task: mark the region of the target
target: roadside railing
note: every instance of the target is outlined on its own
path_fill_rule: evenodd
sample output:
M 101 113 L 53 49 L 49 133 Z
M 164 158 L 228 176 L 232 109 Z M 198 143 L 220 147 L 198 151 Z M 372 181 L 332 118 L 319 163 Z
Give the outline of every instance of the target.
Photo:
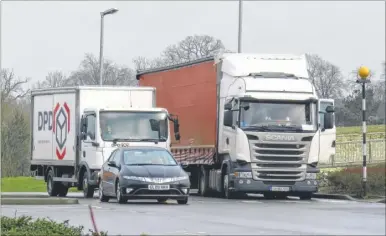
M 334 157 L 330 159 L 330 163 L 321 165 L 321 167 L 338 167 L 354 165 L 359 164 L 360 166 L 363 162 L 362 147 L 362 140 L 357 140 L 355 141 L 337 141 L 336 146 L 336 153 Z M 366 146 L 367 156 L 367 163 L 371 164 L 374 163 L 380 163 L 385 162 L 386 158 L 385 150 L 386 148 L 386 144 L 385 137 L 381 139 L 371 139 L 367 140 Z

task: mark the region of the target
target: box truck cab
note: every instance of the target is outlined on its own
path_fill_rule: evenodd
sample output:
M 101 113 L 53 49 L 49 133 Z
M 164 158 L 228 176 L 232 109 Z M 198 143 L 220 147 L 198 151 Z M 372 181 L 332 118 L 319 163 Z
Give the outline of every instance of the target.
M 166 109 L 155 107 L 155 88 L 101 86 L 97 87 L 83 86 L 82 87 L 56 88 L 36 90 L 32 91 L 32 129 L 31 146 L 32 150 L 31 169 L 35 176 L 42 178 L 47 182 L 47 190 L 50 196 L 66 196 L 69 187 L 77 186 L 79 190 L 83 190 L 85 197 L 92 197 L 97 186 L 99 172 L 103 163 L 107 160 L 114 149 L 120 146 L 156 146 L 170 150 L 170 136 L 169 121 L 173 121 L 176 139 L 179 139 L 178 128 L 178 119 L 169 114 Z

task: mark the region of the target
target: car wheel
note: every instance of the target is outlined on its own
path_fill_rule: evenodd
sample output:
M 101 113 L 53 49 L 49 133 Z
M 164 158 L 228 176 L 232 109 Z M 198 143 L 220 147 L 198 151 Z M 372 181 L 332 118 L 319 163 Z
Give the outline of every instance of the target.
M 59 197 L 66 197 L 68 193 L 69 187 L 62 184 L 59 185 L 61 185 L 58 192 Z
M 120 204 L 126 203 L 127 201 L 122 194 L 120 184 L 118 179 L 116 187 L 116 192 L 117 202 Z
M 303 193 L 299 196 L 300 200 L 311 200 L 312 198 L 312 193 Z
M 166 203 L 167 199 L 168 198 L 158 198 L 157 201 L 159 203 Z
M 109 197 L 105 195 L 104 196 L 103 189 L 103 185 L 101 180 L 99 184 L 99 189 L 98 194 L 99 192 L 99 200 L 102 202 L 107 202 L 109 201 Z
M 89 180 L 88 182 L 89 178 L 88 173 L 89 172 L 85 171 L 83 177 L 83 183 L 82 181 L 83 185 L 82 184 L 83 188 L 83 192 L 84 198 L 93 198 L 95 189 L 94 187 L 89 185 Z
M 59 184 L 61 183 L 54 182 L 53 178 L 54 176 L 53 170 L 50 170 L 47 175 L 47 193 L 51 196 L 53 197 L 58 195 L 59 193 Z
M 188 203 L 188 198 L 184 198 L 186 199 L 177 200 L 177 203 L 181 205 L 181 204 L 184 205 Z

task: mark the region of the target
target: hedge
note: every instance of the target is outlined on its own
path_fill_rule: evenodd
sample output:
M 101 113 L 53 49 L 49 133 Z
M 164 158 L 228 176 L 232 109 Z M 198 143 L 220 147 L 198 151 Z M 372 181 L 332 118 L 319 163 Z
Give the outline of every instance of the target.
M 348 194 L 354 197 L 361 197 L 363 192 L 362 179 L 362 166 L 349 166 L 351 167 L 329 169 L 327 170 L 322 170 L 318 178 L 320 182 L 321 192 L 335 193 L 340 194 Z M 367 192 L 369 196 L 385 196 L 386 186 L 386 180 L 385 176 L 386 172 L 385 163 L 379 163 L 381 164 L 371 165 L 367 167 Z
M 58 236 L 64 235 L 69 236 L 97 235 L 103 236 L 107 236 L 107 232 L 101 232 L 98 234 L 89 229 L 89 234 L 84 234 L 84 226 L 70 226 L 68 221 L 64 221 L 63 223 L 59 223 L 52 220 L 43 218 L 43 219 L 32 220 L 32 217 L 28 216 L 15 217 L 11 217 L 1 216 L 1 235 L 6 236 L 39 236 L 43 235 Z

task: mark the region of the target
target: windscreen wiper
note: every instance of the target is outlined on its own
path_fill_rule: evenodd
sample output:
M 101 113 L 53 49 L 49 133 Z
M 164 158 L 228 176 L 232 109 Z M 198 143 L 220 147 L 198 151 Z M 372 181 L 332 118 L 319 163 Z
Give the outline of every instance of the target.
M 252 126 L 243 127 L 244 130 L 251 130 L 266 131 L 273 131 L 272 127 L 270 127 L 267 125 L 250 125 Z

